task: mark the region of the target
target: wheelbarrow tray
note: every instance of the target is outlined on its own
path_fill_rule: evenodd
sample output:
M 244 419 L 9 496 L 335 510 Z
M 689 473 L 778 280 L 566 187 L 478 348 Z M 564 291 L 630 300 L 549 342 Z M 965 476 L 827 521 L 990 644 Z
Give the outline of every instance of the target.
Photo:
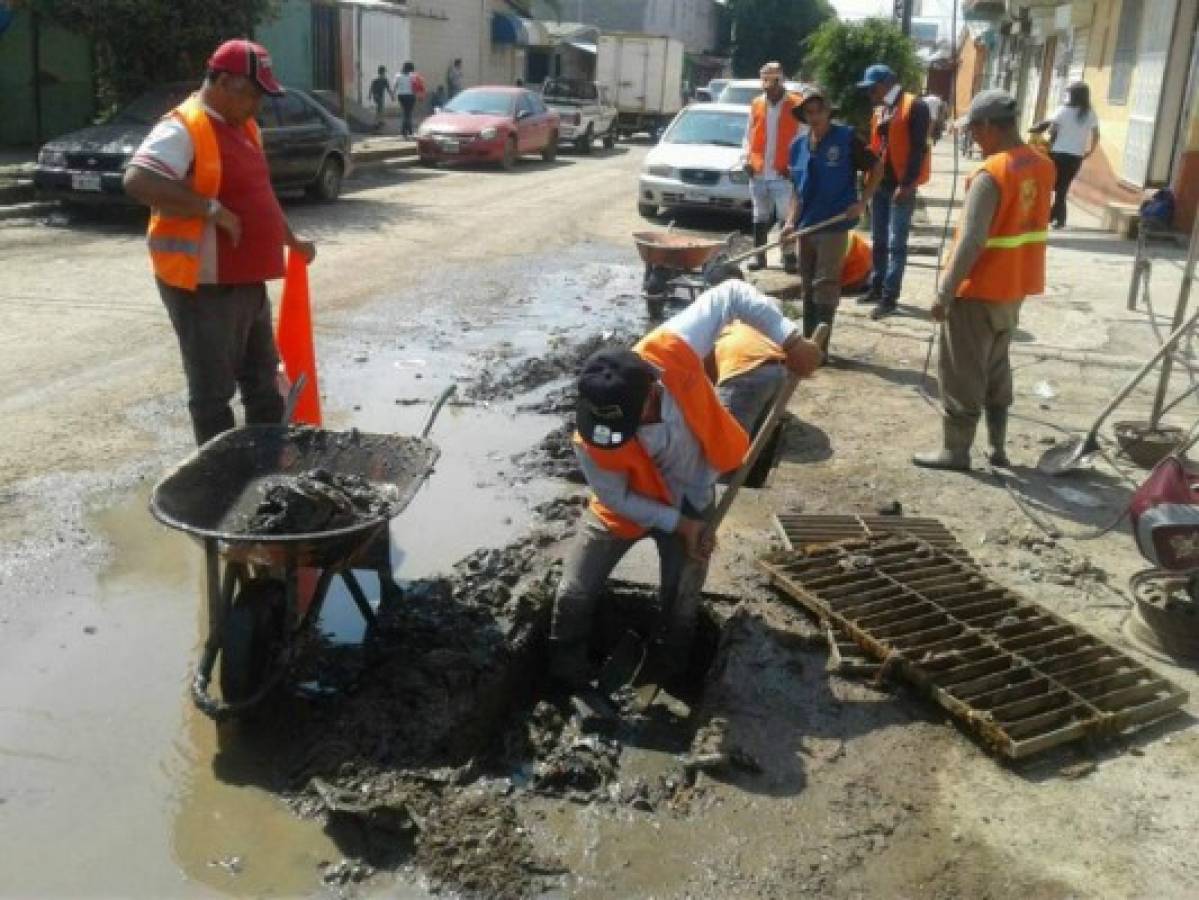
M 315 428 L 278 425 L 252 425 L 228 431 L 206 443 L 162 478 L 151 494 L 150 511 L 163 524 L 204 541 L 217 540 L 226 559 L 266 566 L 291 565 L 341 568 L 349 565 L 386 527 L 388 520 L 404 510 L 434 467 L 440 451 L 430 440 L 412 436 L 329 431 Z M 300 534 L 246 534 L 244 524 L 262 501 L 265 489 L 280 475 L 297 475 L 319 467 L 337 475 L 360 475 L 390 500 L 386 514 L 363 519 L 340 529 Z
M 681 271 L 692 271 L 700 269 L 725 246 L 726 242 L 667 232 L 640 232 L 632 235 L 642 260 L 648 265 L 659 266 Z

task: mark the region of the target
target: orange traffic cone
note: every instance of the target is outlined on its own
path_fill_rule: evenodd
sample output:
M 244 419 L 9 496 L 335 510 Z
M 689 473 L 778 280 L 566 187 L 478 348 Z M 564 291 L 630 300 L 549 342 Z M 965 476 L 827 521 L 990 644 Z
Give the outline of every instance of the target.
M 306 383 L 302 389 L 292 418 L 293 422 L 321 426 L 321 416 L 311 315 L 307 263 L 299 253 L 289 249 L 286 274 L 282 293 L 276 338 L 279 351 L 289 381 L 294 384 L 302 373 L 306 378 Z

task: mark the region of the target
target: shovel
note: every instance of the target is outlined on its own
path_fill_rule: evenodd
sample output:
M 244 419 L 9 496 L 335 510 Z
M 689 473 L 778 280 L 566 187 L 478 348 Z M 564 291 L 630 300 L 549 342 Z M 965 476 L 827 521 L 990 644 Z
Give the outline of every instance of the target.
M 1101 412 L 1085 436 L 1066 443 L 1048 448 L 1037 463 L 1038 471 L 1055 476 L 1064 475 L 1082 468 L 1093 454 L 1099 450 L 1098 432 L 1112 412 L 1125 400 L 1162 358 L 1174 348 L 1182 337 L 1199 322 L 1199 310 L 1180 325 L 1145 364 L 1122 388 Z
M 842 221 L 846 218 L 846 214 L 842 213 L 797 231 L 785 238 L 781 237 L 764 245 L 731 257 L 716 256 L 705 265 L 703 276 L 705 282 L 709 282 L 711 273 L 719 267 L 736 265 L 759 254 L 763 254 L 782 245 L 786 242 L 805 236 Z
M 800 375 L 791 374 L 776 392 L 769 414 L 750 447 L 741 466 L 734 475 L 706 525 L 705 536 L 714 537 L 729 509 L 786 411 L 789 401 L 800 381 Z M 658 643 L 664 643 L 674 618 L 674 610 L 682 604 L 698 604 L 706 572 L 706 566 L 689 558 L 685 564 L 676 594 L 671 603 L 663 609 Z M 638 687 L 635 709 L 641 713 L 652 705 L 660 690 L 660 671 L 654 671 L 652 680 Z M 823 349 L 828 337 L 828 324 L 820 324 L 809 339 Z

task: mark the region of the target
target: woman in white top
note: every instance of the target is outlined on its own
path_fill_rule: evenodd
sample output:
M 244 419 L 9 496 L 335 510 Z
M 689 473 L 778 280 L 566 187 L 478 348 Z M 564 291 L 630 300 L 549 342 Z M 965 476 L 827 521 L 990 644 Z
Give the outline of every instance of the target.
M 1070 187 L 1084 160 L 1097 149 L 1099 142 L 1099 125 L 1097 117 L 1090 103 L 1089 87 L 1084 82 L 1076 82 L 1067 87 L 1067 102 L 1055 112 L 1049 123 L 1050 155 L 1056 167 L 1056 179 L 1054 199 L 1050 217 L 1054 228 L 1062 228 L 1066 225 L 1067 197 Z
M 401 106 L 402 115 L 401 128 L 401 136 L 406 137 L 414 136 L 413 119 L 413 112 L 419 94 L 423 93 L 423 81 L 416 72 L 414 64 L 410 61 L 404 63 L 400 74 L 395 77 L 394 92 Z

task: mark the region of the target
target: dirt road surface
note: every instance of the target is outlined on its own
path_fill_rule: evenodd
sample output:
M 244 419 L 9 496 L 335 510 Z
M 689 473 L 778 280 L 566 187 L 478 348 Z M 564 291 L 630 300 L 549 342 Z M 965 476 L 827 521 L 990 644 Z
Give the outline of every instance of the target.
M 916 473 L 906 459 L 936 436 L 936 413 L 920 394 L 929 327 L 922 312 L 877 325 L 846 300 L 833 337 L 839 361 L 798 393 L 782 461 L 768 490 L 744 493 L 725 528 L 711 586 L 746 598 L 715 693 L 758 769 L 699 779 L 649 806 L 528 796 L 516 803 L 522 837 L 553 863 L 540 889 L 573 896 L 1100 897 L 1187 897 L 1199 893 L 1193 837 L 1199 746 L 1189 713 L 1114 744 L 1075 747 L 1021 768 L 1004 767 L 915 693 L 829 673 L 812 625 L 763 587 L 751 560 L 776 543 L 769 515 L 797 505 L 810 512 L 868 512 L 897 499 L 908 514 L 941 517 L 994 577 L 1111 641 L 1192 692 L 1199 689 L 1194 672 L 1154 659 L 1122 639 L 1126 577 L 1143 565 L 1124 528 L 1093 542 L 1040 543 L 1011 493 L 1068 533 L 1112 519 L 1127 499 L 1129 467 L 1053 484 L 1031 468 L 1046 439 L 1083 426 L 1153 341 L 1146 313 L 1123 310 L 1131 246 L 1104 236 L 1083 224 L 1054 237 L 1048 297 L 1028 305 L 1017 355 L 1018 397 L 1012 439 L 1013 475 Z M 176 349 L 148 272 L 139 224 L 123 217 L 0 223 L 4 263 L 0 371 L 0 757 L 0 896 L 313 896 L 339 892 L 426 897 L 430 867 L 373 875 L 342 865 L 346 844 L 285 805 L 277 763 L 194 711 L 185 693 L 203 625 L 199 547 L 155 524 L 145 510 L 150 484 L 190 449 Z M 606 334 L 644 330 L 639 268 L 629 235 L 647 224 L 634 213 L 633 182 L 645 150 L 637 146 L 504 172 L 394 168 L 363 173 L 335 206 L 289 205 L 293 225 L 320 245 L 312 277 L 327 424 L 368 430 L 415 432 L 437 390 Z M 545 395 L 538 390 L 448 409 L 434 433 L 445 455 L 426 488 L 392 530 L 396 572 L 404 580 L 444 572 L 465 553 L 511 542 L 540 520 L 536 506 L 573 488 L 513 462 L 562 421 L 525 408 Z M 621 752 L 621 786 L 674 775 L 683 746 L 641 740 Z M 939 175 L 913 241 L 935 249 L 949 190 Z M 344 641 L 361 636 L 350 602 L 338 594 L 323 625 Z M 904 298 L 927 306 L 932 256 L 916 254 Z M 1179 254 L 1164 250 L 1153 300 L 1172 303 Z M 622 570 L 630 578 L 653 574 L 653 553 L 639 546 Z M 737 224 L 684 217 L 679 224 L 725 234 Z M 516 774 L 478 781 L 483 791 L 520 784 Z M 762 284 L 788 289 L 773 273 Z

